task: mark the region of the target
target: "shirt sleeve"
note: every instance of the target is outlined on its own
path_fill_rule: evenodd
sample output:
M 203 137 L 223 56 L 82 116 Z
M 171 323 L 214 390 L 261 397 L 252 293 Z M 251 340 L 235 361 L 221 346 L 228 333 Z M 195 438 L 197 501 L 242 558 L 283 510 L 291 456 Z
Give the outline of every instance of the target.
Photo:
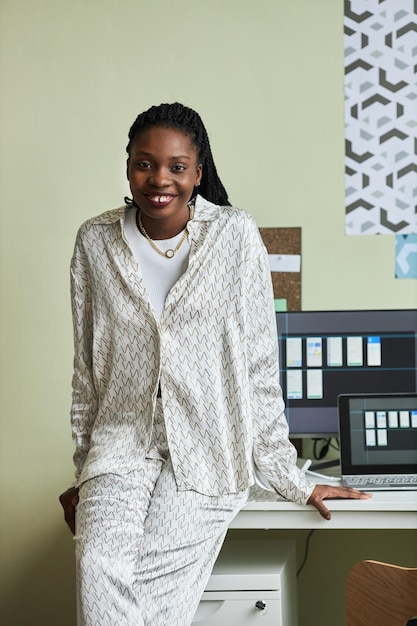
M 93 376 L 92 359 L 93 333 L 93 307 L 91 281 L 88 260 L 83 247 L 80 231 L 78 235 L 71 263 L 71 300 L 73 324 L 74 348 L 74 364 L 72 384 L 71 426 L 75 450 L 73 458 L 75 466 L 75 479 L 78 480 L 87 455 L 89 450 L 91 431 L 96 417 L 98 404 Z
M 273 299 L 272 281 L 266 249 L 257 230 L 257 240 L 253 248 L 257 254 L 252 261 L 247 277 L 249 342 L 248 342 L 249 376 L 254 437 L 253 458 L 256 466 L 265 476 L 273 488 L 284 498 L 302 504 L 306 503 L 314 488 L 314 484 L 306 479 L 305 475 L 296 465 L 297 451 L 289 439 L 289 432 L 282 392 L 279 382 L 279 371 L 277 330 Z

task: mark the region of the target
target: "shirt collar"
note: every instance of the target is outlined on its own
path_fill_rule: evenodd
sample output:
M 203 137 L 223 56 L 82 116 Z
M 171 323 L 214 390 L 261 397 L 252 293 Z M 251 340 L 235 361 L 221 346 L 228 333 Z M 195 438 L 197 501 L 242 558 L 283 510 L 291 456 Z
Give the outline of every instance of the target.
M 220 207 L 217 205 L 207 200 L 200 195 L 196 195 L 195 208 L 193 221 L 197 222 L 200 221 L 207 222 L 216 220 L 220 214 Z M 130 205 L 123 205 L 121 207 L 111 210 L 105 212 L 100 215 L 89 220 L 91 224 L 113 224 L 120 221 L 123 231 L 123 227 L 126 213 L 130 208 Z
M 200 221 L 212 221 L 218 218 L 220 213 L 220 207 L 217 205 L 207 200 L 200 195 L 197 195 L 195 202 L 195 210 L 193 220 Z

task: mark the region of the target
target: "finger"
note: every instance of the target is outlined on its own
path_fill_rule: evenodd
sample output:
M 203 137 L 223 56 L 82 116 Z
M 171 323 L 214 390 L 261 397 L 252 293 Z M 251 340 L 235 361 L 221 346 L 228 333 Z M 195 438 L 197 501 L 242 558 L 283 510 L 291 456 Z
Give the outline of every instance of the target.
M 75 520 L 67 520 L 66 523 L 70 530 L 73 535 L 75 534 Z
M 67 509 L 66 511 L 65 509 L 65 516 L 64 514 L 66 524 L 67 524 L 71 531 L 74 536 L 75 532 L 75 510 L 74 508 L 71 510 Z
M 316 495 L 320 497 L 328 499 L 331 498 L 356 499 L 368 499 L 372 497 L 372 495 L 352 488 L 326 485 L 321 485 L 317 488 L 315 496 Z
M 315 507 L 319 513 L 324 519 L 329 520 L 331 519 L 331 514 L 329 510 L 326 506 L 323 500 L 324 495 L 317 493 L 317 488 L 316 488 L 306 503 Z
M 330 520 L 331 518 L 331 514 L 330 510 L 326 507 L 322 500 L 317 502 L 318 503 L 314 503 L 314 505 L 322 517 L 326 520 Z
M 352 488 L 344 487 L 337 487 L 336 490 L 335 496 L 350 499 L 367 499 L 372 498 L 372 494 L 366 493 Z
M 360 491 L 353 489 L 351 491 L 351 495 L 348 497 L 359 499 L 368 499 L 372 498 L 372 494 L 370 493 Z

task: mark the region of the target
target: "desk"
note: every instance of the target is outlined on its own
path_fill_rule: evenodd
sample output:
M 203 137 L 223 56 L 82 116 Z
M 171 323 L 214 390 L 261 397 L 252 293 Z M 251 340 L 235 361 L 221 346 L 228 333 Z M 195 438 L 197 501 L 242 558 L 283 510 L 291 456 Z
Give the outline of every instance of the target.
M 280 500 L 275 495 L 256 488 L 253 497 L 257 498 L 251 501 L 239 512 L 230 525 L 234 529 L 327 529 L 417 529 L 417 491 L 387 491 L 373 492 L 373 497 L 369 500 L 350 500 L 344 499 L 326 500 L 326 504 L 332 513 L 332 518 L 329 522 L 322 518 L 313 506 L 304 506 Z

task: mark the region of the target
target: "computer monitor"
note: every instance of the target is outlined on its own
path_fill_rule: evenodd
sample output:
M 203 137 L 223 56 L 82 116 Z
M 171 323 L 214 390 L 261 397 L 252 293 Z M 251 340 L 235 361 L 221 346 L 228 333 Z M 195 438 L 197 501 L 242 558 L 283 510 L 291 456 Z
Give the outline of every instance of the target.
M 312 311 L 276 312 L 281 380 L 291 438 L 325 438 L 338 436 L 338 417 L 337 400 L 339 394 L 370 393 L 417 392 L 417 310 L 354 310 L 350 311 Z

